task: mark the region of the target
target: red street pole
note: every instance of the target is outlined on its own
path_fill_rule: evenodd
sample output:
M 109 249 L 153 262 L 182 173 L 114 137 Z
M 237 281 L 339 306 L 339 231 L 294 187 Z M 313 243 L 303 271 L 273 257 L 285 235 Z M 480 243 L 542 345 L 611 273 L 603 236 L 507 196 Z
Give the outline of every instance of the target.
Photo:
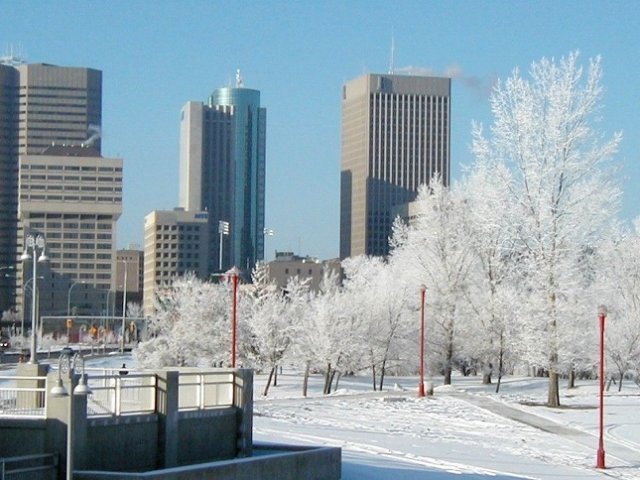
M 240 270 L 234 266 L 224 274 L 227 279 L 230 277 L 232 281 L 233 296 L 232 305 L 231 332 L 231 364 L 232 368 L 236 369 L 236 343 L 237 321 L 237 293 Z
M 424 347 L 425 339 L 424 335 L 425 325 L 424 318 L 426 287 L 422 285 L 421 290 L 421 321 L 420 344 L 420 380 L 418 388 L 418 397 L 425 397 L 424 380 Z
M 231 358 L 231 362 L 232 368 L 236 369 L 236 336 L 237 300 L 237 294 L 238 276 L 235 271 L 232 276 L 233 288 L 233 294 L 232 317 L 232 335 Z
M 604 393 L 604 333 L 607 310 L 605 306 L 598 306 L 600 334 L 600 371 L 599 378 L 600 382 L 599 415 L 599 440 L 597 454 L 597 463 L 596 468 L 605 469 L 605 455 L 603 438 L 604 426 L 604 401 L 603 397 Z

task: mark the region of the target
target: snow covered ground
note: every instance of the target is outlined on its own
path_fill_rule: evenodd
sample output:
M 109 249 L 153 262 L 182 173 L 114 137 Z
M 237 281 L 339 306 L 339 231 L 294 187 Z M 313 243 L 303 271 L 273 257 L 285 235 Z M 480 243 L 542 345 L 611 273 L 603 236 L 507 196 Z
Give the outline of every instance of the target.
M 633 384 L 626 385 L 621 393 L 610 391 L 605 396 L 607 471 L 601 472 L 595 469 L 598 426 L 598 390 L 596 382 L 579 382 L 577 389 L 562 388 L 562 409 L 550 409 L 540 405 L 546 400 L 546 379 L 510 378 L 505 381 L 500 396 L 493 393 L 495 386 L 481 386 L 479 377 L 455 378 L 453 387 L 438 386 L 433 397 L 417 398 L 416 378 L 388 379 L 390 388 L 383 392 L 372 392 L 370 379 L 357 377 L 342 378 L 337 392 L 329 396 L 321 396 L 322 377 L 312 377 L 312 391 L 307 399 L 301 397 L 302 376 L 286 372 L 278 377 L 278 387 L 272 387 L 267 398 L 260 397 L 267 377 L 257 376 L 255 384 L 254 440 L 339 446 L 343 449 L 343 479 L 478 479 L 482 478 L 573 479 L 598 478 L 640 479 L 640 389 Z
M 499 395 L 494 394 L 495 385 L 482 386 L 479 377 L 455 377 L 453 387 L 437 386 L 433 397 L 417 398 L 417 378 L 388 378 L 385 392 L 373 392 L 370 377 L 343 377 L 335 394 L 322 396 L 322 376 L 311 376 L 308 397 L 302 398 L 302 374 L 286 369 L 265 399 L 262 395 L 267 375 L 256 375 L 254 389 L 254 441 L 339 446 L 343 456 L 343 480 L 380 479 L 429 480 L 514 479 L 559 479 L 566 480 L 595 478 L 640 479 L 640 389 L 632 383 L 627 383 L 619 394 L 615 385 L 605 396 L 605 445 L 607 468 L 604 472 L 595 469 L 598 427 L 598 387 L 596 381 L 579 381 L 576 389 L 561 388 L 561 409 L 545 408 L 547 379 L 533 378 L 506 378 Z M 88 366 L 118 367 L 125 363 L 132 369 L 136 364 L 128 357 L 113 356 L 109 358 L 89 361 Z

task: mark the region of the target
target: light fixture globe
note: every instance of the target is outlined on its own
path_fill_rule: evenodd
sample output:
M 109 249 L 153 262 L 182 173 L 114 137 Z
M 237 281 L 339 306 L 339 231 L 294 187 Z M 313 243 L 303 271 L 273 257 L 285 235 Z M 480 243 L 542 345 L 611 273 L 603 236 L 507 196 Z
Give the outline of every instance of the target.
M 65 387 L 63 386 L 62 381 L 60 378 L 58 378 L 56 384 L 50 391 L 50 395 L 55 398 L 59 398 L 68 396 L 68 393 Z

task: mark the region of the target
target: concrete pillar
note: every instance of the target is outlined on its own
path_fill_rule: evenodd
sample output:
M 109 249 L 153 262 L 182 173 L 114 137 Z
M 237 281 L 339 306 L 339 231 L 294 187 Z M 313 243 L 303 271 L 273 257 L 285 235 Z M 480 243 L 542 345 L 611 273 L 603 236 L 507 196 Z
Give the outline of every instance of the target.
M 17 388 L 26 388 L 30 389 L 37 388 L 46 388 L 46 380 L 37 378 L 46 376 L 48 371 L 48 365 L 42 364 L 22 363 L 18 363 L 16 374 L 17 377 L 32 377 L 30 378 L 19 378 L 16 382 Z M 45 396 L 43 393 L 31 392 L 18 392 L 16 401 L 18 409 L 29 410 L 43 408 Z
M 70 402 L 73 401 L 72 408 L 73 421 L 72 425 L 73 431 L 71 437 L 73 441 L 71 446 L 73 454 L 74 471 L 86 468 L 89 461 L 87 449 L 87 395 L 73 395 L 73 390 L 79 381 L 80 375 L 76 373 L 62 372 L 61 379 L 67 395 L 62 397 L 53 397 L 50 392 L 53 387 L 57 385 L 58 379 L 58 372 L 48 374 L 47 409 L 47 428 L 46 443 L 48 452 L 55 452 L 59 454 L 61 475 L 66 472 L 68 445 L 67 445 L 70 408 Z
M 252 445 L 253 447 L 252 434 L 253 402 L 253 370 L 247 369 L 236 369 L 234 375 L 235 375 L 234 396 L 234 406 L 236 407 L 237 425 L 237 457 L 248 457 L 252 456 Z
M 179 371 L 159 371 L 157 374 L 156 407 L 158 416 L 158 468 L 167 468 L 178 466 L 178 430 L 179 424 L 178 420 L 179 394 Z

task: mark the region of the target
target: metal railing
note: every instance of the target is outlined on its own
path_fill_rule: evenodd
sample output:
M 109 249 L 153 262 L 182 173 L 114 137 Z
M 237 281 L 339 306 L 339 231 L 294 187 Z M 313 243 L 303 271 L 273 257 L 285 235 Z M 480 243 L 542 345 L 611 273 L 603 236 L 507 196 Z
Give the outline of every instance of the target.
M 92 392 L 87 399 L 87 416 L 114 416 L 152 413 L 156 411 L 156 393 L 158 386 L 158 379 L 154 373 L 138 373 L 126 370 L 87 369 L 87 384 Z M 187 372 L 181 371 L 179 377 L 178 409 L 182 411 L 207 409 L 232 406 L 234 401 L 235 377 L 233 371 L 201 371 Z M 46 417 L 47 387 L 47 377 L 28 377 L 2 376 L 0 380 L 0 415 L 42 418 Z M 25 382 L 43 385 L 43 387 L 24 387 Z
M 210 371 L 206 372 L 181 372 L 179 379 L 179 410 L 194 410 L 221 407 L 233 406 L 233 392 L 235 381 L 235 377 L 233 371 L 214 372 L 216 371 Z
M 46 383 L 46 377 L 1 376 L 0 379 L 0 415 L 7 416 L 15 416 L 44 418 L 46 415 Z M 36 387 L 22 386 L 21 383 L 43 384 L 43 387 Z
M 36 455 L 30 455 L 15 457 L 0 458 L 0 480 L 53 480 L 57 478 L 58 468 L 58 454 L 38 454 Z
M 133 373 L 126 370 L 126 374 L 115 373 L 89 374 L 86 381 L 92 393 L 88 396 L 87 410 L 87 416 L 115 416 L 133 414 L 153 413 L 156 409 L 156 393 L 157 379 L 155 374 L 147 373 Z

